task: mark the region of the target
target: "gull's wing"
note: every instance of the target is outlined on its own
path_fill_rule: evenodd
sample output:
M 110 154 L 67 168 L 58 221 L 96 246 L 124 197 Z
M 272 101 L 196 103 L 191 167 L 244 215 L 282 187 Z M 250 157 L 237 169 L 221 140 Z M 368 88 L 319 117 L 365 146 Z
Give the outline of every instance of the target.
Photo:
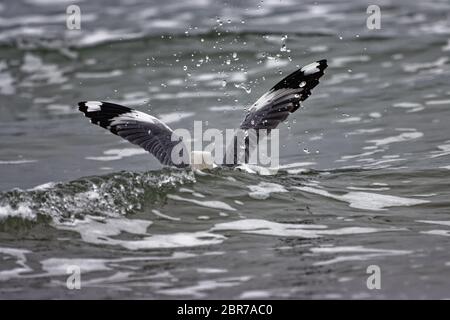
M 256 101 L 249 109 L 243 121 L 240 126 L 241 129 L 274 129 L 292 113 L 300 107 L 300 103 L 308 98 L 311 94 L 311 90 L 319 83 L 319 78 L 324 75 L 324 71 L 327 67 L 327 60 L 321 60 L 307 65 L 287 76 L 273 87 Z
M 95 101 L 78 102 L 79 109 L 87 117 L 91 119 L 91 123 L 98 125 L 108 130 L 114 134 L 118 135 L 132 143 L 137 145 L 148 151 L 152 154 L 164 165 L 183 167 L 188 165 L 187 155 L 183 155 L 185 160 L 180 164 L 174 164 L 171 159 L 171 153 L 174 146 L 181 142 L 180 137 L 175 141 L 171 141 L 173 131 L 165 124 L 156 118 L 145 113 L 126 107 L 112 103 Z
M 264 129 L 268 132 L 276 127 L 289 116 L 289 114 L 295 112 L 300 106 L 302 101 L 306 100 L 311 95 L 311 91 L 319 82 L 319 78 L 324 75 L 324 71 L 327 67 L 327 60 L 321 60 L 305 66 L 289 75 L 283 79 L 257 100 L 248 110 L 240 126 L 241 129 L 247 132 L 247 136 L 240 143 L 235 135 L 234 140 L 228 147 L 224 159 L 224 164 L 233 166 L 238 163 L 240 149 L 244 150 L 245 163 L 247 163 L 250 155 L 252 154 L 256 146 L 255 144 L 250 144 L 249 134 L 253 134 L 257 145 L 259 140 L 259 130 Z M 227 159 L 231 159 L 232 163 L 227 163 Z M 252 128 L 256 132 L 249 132 Z

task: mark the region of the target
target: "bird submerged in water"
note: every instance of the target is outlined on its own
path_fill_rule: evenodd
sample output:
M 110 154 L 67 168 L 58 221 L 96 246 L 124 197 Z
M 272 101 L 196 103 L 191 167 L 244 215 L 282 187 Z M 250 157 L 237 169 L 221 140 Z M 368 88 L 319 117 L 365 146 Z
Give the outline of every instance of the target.
M 174 163 L 171 156 L 174 148 L 181 142 L 181 138 L 177 139 L 173 137 L 173 130 L 157 118 L 143 112 L 138 111 L 131 108 L 108 102 L 92 101 L 78 102 L 79 109 L 86 117 L 90 118 L 92 123 L 100 126 L 138 146 L 142 147 L 156 157 L 162 165 L 180 167 L 186 167 L 190 166 L 194 169 L 203 169 L 212 168 L 211 154 L 203 151 L 192 151 L 190 155 L 186 155 L 181 163 Z M 301 102 L 307 99 L 311 94 L 312 89 L 317 86 L 327 67 L 327 60 L 320 60 L 307 65 L 288 75 L 257 100 L 248 110 L 240 126 L 242 130 L 270 130 L 275 128 L 301 106 Z M 234 165 L 236 165 L 236 157 L 234 157 Z

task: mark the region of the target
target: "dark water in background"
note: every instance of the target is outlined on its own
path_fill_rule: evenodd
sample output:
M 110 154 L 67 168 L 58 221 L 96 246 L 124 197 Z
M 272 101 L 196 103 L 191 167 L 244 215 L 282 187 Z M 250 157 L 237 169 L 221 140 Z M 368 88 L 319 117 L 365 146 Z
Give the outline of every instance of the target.
M 359 1 L 330 2 L 298 1 L 169 1 L 80 1 L 82 24 L 80 32 L 65 30 L 65 7 L 75 1 L 31 0 L 0 3 L 0 298 L 446 298 L 450 298 L 450 255 L 448 251 L 450 232 L 450 129 L 448 124 L 450 100 L 450 4 L 446 1 L 376 1 L 382 11 L 381 31 L 366 29 L 366 7 L 373 2 Z M 281 128 L 281 162 L 285 167 L 274 177 L 229 170 L 215 170 L 202 175 L 160 168 L 156 160 L 124 141 L 92 125 L 76 110 L 76 102 L 83 100 L 106 100 L 125 104 L 159 117 L 173 128 L 193 128 L 193 120 L 204 120 L 204 126 L 223 129 L 239 125 L 244 109 L 282 77 L 300 66 L 322 58 L 328 59 L 330 67 L 311 97 Z M 382 290 L 366 289 L 366 267 L 377 264 L 382 270 Z M 82 267 L 82 291 L 66 289 L 67 269 L 71 264 Z

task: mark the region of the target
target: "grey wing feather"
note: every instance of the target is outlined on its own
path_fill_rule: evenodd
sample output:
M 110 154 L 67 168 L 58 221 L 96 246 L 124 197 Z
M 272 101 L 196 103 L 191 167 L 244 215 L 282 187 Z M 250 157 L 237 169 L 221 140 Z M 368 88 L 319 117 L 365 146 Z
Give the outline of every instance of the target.
M 111 132 L 148 151 L 152 154 L 164 165 L 184 167 L 189 164 L 188 154 L 182 154 L 183 160 L 180 164 L 175 164 L 171 158 L 173 148 L 178 144 L 182 143 L 181 138 L 176 139 L 172 141 L 173 131 L 165 124 L 156 118 L 145 113 L 126 107 L 112 103 L 95 101 L 86 101 L 78 103 L 80 111 L 84 113 L 86 117 L 90 118 L 91 122 L 111 131 Z M 181 148 L 182 152 L 187 149 Z
M 311 91 L 319 82 L 319 78 L 323 75 L 327 65 L 326 60 L 321 60 L 303 67 L 284 78 L 261 97 L 250 107 L 243 121 L 240 126 L 241 129 L 274 129 L 292 113 L 296 111 L 300 106 L 302 101 L 306 100 L 311 95 Z
M 305 66 L 292 73 L 280 81 L 261 97 L 250 107 L 239 128 L 250 134 L 256 134 L 256 141 L 259 142 L 259 130 L 266 129 L 268 133 L 270 130 L 275 128 L 289 116 L 289 114 L 295 112 L 300 106 L 302 101 L 306 100 L 311 95 L 311 91 L 319 82 L 319 78 L 324 75 L 324 71 L 327 67 L 327 60 L 320 60 Z M 238 162 L 238 153 L 240 149 L 244 149 L 244 160 L 246 164 L 250 156 L 257 146 L 250 143 L 248 136 L 242 141 L 243 146 L 238 146 L 239 143 L 236 135 L 234 140 L 227 149 L 224 159 L 225 165 L 236 165 Z M 225 159 L 232 159 L 232 163 L 227 163 Z M 249 129 L 253 129 L 256 131 L 251 133 Z

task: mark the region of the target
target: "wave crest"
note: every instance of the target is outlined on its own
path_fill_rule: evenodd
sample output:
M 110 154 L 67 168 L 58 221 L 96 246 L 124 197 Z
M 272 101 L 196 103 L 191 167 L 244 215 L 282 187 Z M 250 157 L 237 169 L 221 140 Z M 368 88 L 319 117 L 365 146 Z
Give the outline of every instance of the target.
M 87 177 L 65 183 L 48 184 L 44 187 L 39 187 L 28 190 L 15 189 L 4 193 L 0 193 L 0 226 L 10 223 L 28 224 L 32 222 L 39 222 L 43 219 L 61 222 L 89 214 L 94 215 L 115 217 L 124 215 L 141 210 L 145 203 L 152 203 L 159 200 L 171 188 L 175 186 L 194 182 L 195 178 L 193 173 L 189 171 L 170 169 L 165 169 L 161 171 L 138 173 L 124 171 L 107 175 Z

